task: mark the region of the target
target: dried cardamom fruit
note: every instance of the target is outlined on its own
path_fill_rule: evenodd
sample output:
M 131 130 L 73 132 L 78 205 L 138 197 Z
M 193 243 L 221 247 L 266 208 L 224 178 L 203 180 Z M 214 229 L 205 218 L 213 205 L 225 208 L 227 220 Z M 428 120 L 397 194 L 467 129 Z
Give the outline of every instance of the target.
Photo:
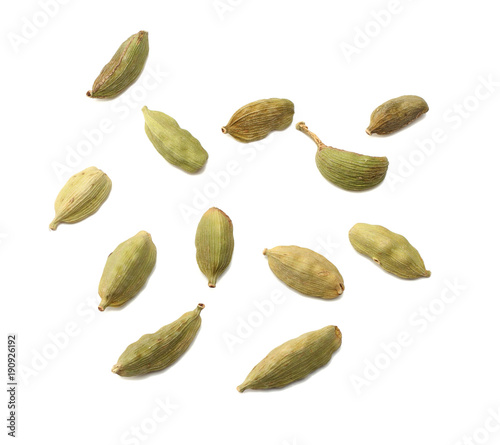
M 349 238 L 352 245 L 356 251 L 371 258 L 374 262 L 378 264 L 385 270 L 401 278 L 409 279 L 413 279 L 421 277 L 429 277 L 432 273 L 426 269 L 423 261 L 418 251 L 410 244 L 406 238 L 387 229 L 379 225 L 372 225 L 361 223 L 353 225 L 349 233 Z
M 143 30 L 138 33 L 133 35 L 123 42 L 110 61 L 104 67 L 94 83 L 92 89 L 87 92 L 87 96 L 94 98 L 103 98 L 110 99 L 116 97 L 133 83 L 140 75 L 145 65 L 149 50 L 148 33 Z
M 208 210 L 202 217 L 197 228 L 195 240 L 196 252 L 196 259 L 199 267 L 202 272 L 208 279 L 208 286 L 214 288 L 218 279 L 230 264 L 234 248 L 233 227 L 231 219 L 220 209 L 213 207 Z
M 194 340 L 201 325 L 201 321 L 200 312 L 204 309 L 205 305 L 200 303 L 194 310 L 184 314 L 177 320 L 163 327 L 153 334 L 148 334 L 144 335 L 137 341 L 128 346 L 119 358 L 116 364 L 112 367 L 111 371 L 123 377 L 129 377 L 142 375 L 164 369 L 176 362 L 186 351 Z
M 248 104 L 242 107 L 234 113 L 226 126 L 221 128 L 224 134 L 228 133 L 238 141 L 247 143 L 257 141 L 263 139 L 272 131 L 280 131 L 286 129 L 292 123 L 294 112 L 294 105 L 290 100 L 273 98 L 269 99 L 259 100 Z
M 317 145 L 316 160 L 317 167 L 323 176 L 332 183 L 346 190 L 355 191 L 360 191 L 369 189 L 377 185 L 382 182 L 386 175 L 389 163 L 386 157 L 376 157 L 363 155 L 327 146 L 313 133 L 307 127 L 304 122 L 299 122 L 295 127 L 300 131 L 311 137 Z
M 280 388 L 303 378 L 329 362 L 333 354 L 341 345 L 342 335 L 338 327 L 330 325 L 318 330 L 306 333 L 294 339 L 288 341 L 273 350 L 259 363 L 254 367 L 245 380 L 237 389 L 240 393 L 249 389 L 263 389 Z
M 115 250 L 108 256 L 99 285 L 99 293 L 101 300 L 98 310 L 103 311 L 107 306 L 117 307 L 122 305 L 132 298 L 137 295 L 148 279 L 156 263 L 157 251 L 150 234 L 144 231 L 141 231 L 133 237 L 119 244 Z
M 76 223 L 90 216 L 96 212 L 108 197 L 111 190 L 112 184 L 108 176 L 103 172 L 95 167 L 90 167 L 72 176 L 63 187 L 59 193 L 55 201 L 55 217 L 48 227 L 52 230 L 56 230 L 57 226 L 62 222 L 67 223 Z
M 332 299 L 337 297 L 342 294 L 345 288 L 342 276 L 336 267 L 328 260 L 323 256 L 309 249 L 296 246 L 279 246 L 271 249 L 265 249 L 263 253 L 268 257 L 269 266 L 273 272 L 279 279 L 292 288 L 305 295 L 315 297 L 326 299 Z
M 145 105 L 142 109 L 145 120 L 145 130 L 149 139 L 159 153 L 170 163 L 189 173 L 194 173 L 200 170 L 205 164 L 208 158 L 208 154 L 197 139 L 188 131 L 181 128 L 173 118 L 159 111 L 151 111 Z
M 428 104 L 421 97 L 412 95 L 407 95 L 389 100 L 378 107 L 371 113 L 370 124 L 366 130 L 367 135 L 376 134 L 388 134 L 393 132 L 399 130 L 413 121 L 429 110 Z

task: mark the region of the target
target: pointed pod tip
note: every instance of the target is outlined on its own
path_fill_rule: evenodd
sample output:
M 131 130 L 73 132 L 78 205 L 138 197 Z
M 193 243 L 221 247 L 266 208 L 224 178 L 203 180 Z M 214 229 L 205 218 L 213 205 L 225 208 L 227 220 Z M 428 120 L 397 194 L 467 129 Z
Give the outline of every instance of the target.
M 117 364 L 116 364 L 112 367 L 111 372 L 112 372 L 116 374 L 118 374 L 119 370 L 120 370 L 120 366 Z
M 208 285 L 210 288 L 215 288 L 216 286 L 216 284 L 211 282 L 209 282 Z
M 266 247 L 263 251 L 263 255 L 267 255 L 268 250 Z
M 54 219 L 50 224 L 49 227 L 50 230 L 55 231 L 57 228 L 59 224 L 59 222 Z
M 227 131 L 226 127 L 222 127 L 221 130 L 224 135 L 225 133 L 226 135 Z
M 197 306 L 197 308 L 200 308 L 198 309 L 203 310 L 205 308 L 205 304 L 201 303 L 200 302 Z
M 341 341 L 342 337 L 342 334 L 340 330 L 337 326 L 333 327 L 335 328 L 335 333 L 336 337 L 340 339 Z
M 88 92 L 87 90 L 86 96 L 91 97 L 92 97 L 92 93 L 90 89 Z
M 238 392 L 242 393 L 244 392 L 246 388 L 244 387 L 242 386 L 244 385 L 239 385 L 241 386 L 237 386 L 237 388 L 236 388 Z
M 431 275 L 431 271 L 427 270 L 426 270 L 424 275 L 422 276 L 426 277 L 430 277 Z
M 366 130 L 365 130 L 368 135 L 371 135 L 372 133 L 371 129 L 370 128 L 369 126 Z
M 99 305 L 98 308 L 99 311 L 103 312 L 105 309 L 106 308 L 102 305 Z

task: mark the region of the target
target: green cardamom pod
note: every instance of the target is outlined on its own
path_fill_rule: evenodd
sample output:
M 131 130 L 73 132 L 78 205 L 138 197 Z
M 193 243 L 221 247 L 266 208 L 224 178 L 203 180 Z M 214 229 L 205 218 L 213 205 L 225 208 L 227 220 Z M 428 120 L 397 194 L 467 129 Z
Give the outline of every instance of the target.
M 198 331 L 201 325 L 201 319 L 200 314 L 206 305 L 199 303 L 195 310 L 185 313 L 177 320 L 163 327 L 154 333 L 144 335 L 137 341 L 128 346 L 118 359 L 117 363 L 113 366 L 111 371 L 123 377 L 129 377 L 142 375 L 164 369 L 176 362 L 187 350 L 195 338 Z
M 104 67 L 99 75 L 96 79 L 91 90 L 87 92 L 87 96 L 94 98 L 103 98 L 110 99 L 117 96 L 131 85 L 140 75 L 145 65 L 149 50 L 148 33 L 143 30 L 138 33 L 133 35 L 123 42 L 110 61 Z
M 181 128 L 173 118 L 159 111 L 151 111 L 145 105 L 142 109 L 145 120 L 145 130 L 149 139 L 158 152 L 170 163 L 189 173 L 194 173 L 199 171 L 205 164 L 208 158 L 208 154 L 197 139 L 188 131 Z
M 370 258 L 388 272 L 393 274 L 401 278 L 412 279 L 423 277 L 429 277 L 432 273 L 426 269 L 423 261 L 419 253 L 408 241 L 404 236 L 395 233 L 379 225 L 374 225 L 359 223 L 353 226 L 349 233 L 349 238 L 352 245 L 356 251 Z
M 317 167 L 323 176 L 332 183 L 346 190 L 353 191 L 360 191 L 372 188 L 382 182 L 386 175 L 389 163 L 386 157 L 376 157 L 363 155 L 327 146 L 313 133 L 307 127 L 304 122 L 299 122 L 295 127 L 300 131 L 311 137 L 317 145 L 316 160 Z
M 107 306 L 117 307 L 122 305 L 135 296 L 136 296 L 145 284 L 153 270 L 156 263 L 157 251 L 150 234 L 144 231 L 141 231 L 133 237 L 119 244 L 115 250 L 108 256 L 99 285 L 99 293 L 101 300 L 98 310 L 103 311 Z
M 389 100 L 378 107 L 372 112 L 369 125 L 365 132 L 369 135 L 374 134 L 388 134 L 393 132 L 399 130 L 413 121 L 429 110 L 428 104 L 421 97 L 412 95 L 407 95 Z
M 61 222 L 68 223 L 75 223 L 81 221 L 95 213 L 108 197 L 111 190 L 112 184 L 108 176 L 100 170 L 95 167 L 90 167 L 72 176 L 63 187 L 59 193 L 55 201 L 55 217 L 48 227 L 52 230 L 55 230 Z
M 342 335 L 338 327 L 330 325 L 318 330 L 306 333 L 294 339 L 288 341 L 273 350 L 260 362 L 254 367 L 245 380 L 237 389 L 240 393 L 249 389 L 263 389 L 280 388 L 304 378 L 311 373 L 327 364 L 336 350 L 341 346 Z
M 323 256 L 309 249 L 296 246 L 279 246 L 271 249 L 265 249 L 263 253 L 268 257 L 269 266 L 274 274 L 287 285 L 299 292 L 308 296 L 317 297 L 324 299 L 332 299 L 337 297 L 342 294 L 345 288 L 343 279 L 337 268 L 328 260 Z
M 212 288 L 216 287 L 217 280 L 230 264 L 234 248 L 233 227 L 232 221 L 224 212 L 217 208 L 213 207 L 208 210 L 202 217 L 198 225 L 195 238 L 196 254 L 196 259 L 199 267 L 202 272 L 208 279 L 208 286 Z
M 269 99 L 259 100 L 248 104 L 242 107 L 234 113 L 226 126 L 221 128 L 224 134 L 228 133 L 238 141 L 247 143 L 257 141 L 263 139 L 272 131 L 280 131 L 289 127 L 292 122 L 294 113 L 294 105 L 290 100 L 273 98 Z

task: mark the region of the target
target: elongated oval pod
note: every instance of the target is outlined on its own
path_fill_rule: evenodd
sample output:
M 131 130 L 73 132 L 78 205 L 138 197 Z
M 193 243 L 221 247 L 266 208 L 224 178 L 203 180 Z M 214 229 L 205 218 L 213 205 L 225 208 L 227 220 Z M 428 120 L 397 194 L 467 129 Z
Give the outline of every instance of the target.
M 164 369 L 176 362 L 187 350 L 194 340 L 201 325 L 201 319 L 200 314 L 206 305 L 200 303 L 194 310 L 184 314 L 177 320 L 163 327 L 153 334 L 148 334 L 144 335 L 137 341 L 128 346 L 119 358 L 117 362 L 112 368 L 112 372 L 124 377 L 129 377 L 142 375 Z
M 215 288 L 218 279 L 229 265 L 231 261 L 234 248 L 233 226 L 231 219 L 220 209 L 213 207 L 208 210 L 202 217 L 197 228 L 195 240 L 196 252 L 196 259 L 199 267 L 202 272 L 208 279 L 208 287 Z
M 144 68 L 149 51 L 148 33 L 144 31 L 140 31 L 130 37 L 121 45 L 112 58 L 104 67 L 94 83 L 92 89 L 87 92 L 87 96 L 94 98 L 110 99 L 117 96 L 135 82 Z
M 55 201 L 55 217 L 48 227 L 52 230 L 56 230 L 60 223 L 76 223 L 90 216 L 96 212 L 108 197 L 111 190 L 112 184 L 108 176 L 103 172 L 95 167 L 90 167 L 72 176 L 63 187 L 59 193 Z
M 149 139 L 158 152 L 170 163 L 189 173 L 196 173 L 204 166 L 208 158 L 208 154 L 199 141 L 188 131 L 179 126 L 176 120 L 162 112 L 150 110 L 145 106 L 142 109 L 145 121 L 145 131 Z
M 296 126 L 297 129 L 311 137 L 317 145 L 316 160 L 316 164 L 318 169 L 325 178 L 334 184 L 346 190 L 353 191 L 363 191 L 374 187 L 383 181 L 386 175 L 389 163 L 386 157 L 376 157 L 363 155 L 356 153 L 342 150 L 325 145 L 315 134 L 310 131 L 304 122 L 299 122 Z
M 343 279 L 337 268 L 328 260 L 323 256 L 309 249 L 296 246 L 278 246 L 271 249 L 265 249 L 263 253 L 268 259 L 269 266 L 275 275 L 286 284 L 299 292 L 308 296 L 330 299 L 336 298 L 343 293 L 345 288 Z
M 353 226 L 349 233 L 349 239 L 355 250 L 371 259 L 385 270 L 401 278 L 412 279 L 423 277 L 429 277 L 432 273 L 426 269 L 423 261 L 419 253 L 408 241 L 404 236 L 395 233 L 379 225 L 373 225 L 362 223 L 358 223 Z
M 237 387 L 238 392 L 243 392 L 248 389 L 263 389 L 280 388 L 304 378 L 314 371 L 326 365 L 330 360 L 333 354 L 341 345 L 342 335 L 338 327 L 330 325 L 316 331 L 309 332 L 289 341 L 274 349 L 260 362 L 254 367 L 242 384 Z
M 156 263 L 157 251 L 150 234 L 144 231 L 141 231 L 133 237 L 123 242 L 108 256 L 99 285 L 99 294 L 101 298 L 101 302 L 98 308 L 102 312 L 107 306 L 117 307 L 122 305 L 132 298 L 136 296 L 145 284 L 153 270 Z
M 224 134 L 228 133 L 237 140 L 245 143 L 257 141 L 263 139 L 272 131 L 280 131 L 289 127 L 292 123 L 294 112 L 294 105 L 290 100 L 273 98 L 271 99 L 265 99 L 252 102 L 242 107 L 235 112 L 225 127 L 221 127 Z
M 410 95 L 398 97 L 385 102 L 373 111 L 370 118 L 370 123 L 366 131 L 367 135 L 376 134 L 385 135 L 401 129 L 409 124 L 428 111 L 429 107 L 425 100 L 418 96 Z

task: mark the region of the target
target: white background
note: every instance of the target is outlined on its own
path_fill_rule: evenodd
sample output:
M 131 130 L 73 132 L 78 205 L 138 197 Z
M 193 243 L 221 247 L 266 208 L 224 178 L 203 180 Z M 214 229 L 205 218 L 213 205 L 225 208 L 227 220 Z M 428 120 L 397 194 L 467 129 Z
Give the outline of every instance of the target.
M 245 0 L 165 1 L 67 1 L 45 16 L 40 1 L 5 3 L 2 14 L 0 217 L 1 324 L 4 346 L 7 332 L 18 333 L 19 367 L 18 443 L 89 444 L 256 444 L 281 445 L 346 444 L 462 444 L 464 434 L 475 438 L 473 443 L 498 443 L 500 433 L 483 430 L 500 407 L 498 343 L 499 299 L 498 129 L 500 84 L 498 6 L 496 1 L 284 1 Z M 340 326 L 344 343 L 328 365 L 307 379 L 282 390 L 238 393 L 235 388 L 259 360 L 284 341 L 331 323 Z M 200 303 L 205 303 L 202 327 L 193 347 L 170 369 L 139 379 L 122 378 L 109 371 L 124 348 L 143 334 L 153 332 Z M 108 253 L 141 229 L 150 232 L 159 251 L 156 268 L 145 290 L 123 308 L 97 313 L 97 286 Z M 341 271 L 347 289 L 340 299 L 328 301 L 304 297 L 285 287 L 269 270 L 262 248 L 292 244 L 308 247 L 326 255 Z M 379 188 L 363 193 L 348 193 L 325 181 L 314 164 L 315 144 L 293 127 L 301 119 L 329 145 L 370 155 L 386 155 L 390 160 L 389 175 Z M 380 224 L 407 237 L 420 252 L 432 277 L 407 282 L 388 274 L 354 251 L 348 240 L 348 230 L 357 222 Z M 145 136 L 141 106 L 169 114 L 198 138 L 210 155 L 205 171 L 191 176 L 165 162 Z M 114 181 L 109 199 L 95 215 L 80 223 L 49 231 L 56 194 L 71 175 L 94 164 Z M 195 261 L 194 233 L 201 214 L 212 205 L 222 208 L 234 222 L 235 249 L 232 264 L 215 289 L 209 289 Z M 145 71 L 134 86 L 116 101 L 91 100 L 84 95 L 123 40 L 142 29 L 149 31 L 150 53 Z M 296 112 L 293 126 L 256 144 L 242 145 L 219 130 L 241 105 L 270 96 L 293 100 Z M 431 107 L 426 117 L 390 137 L 369 137 L 364 132 L 373 109 L 386 100 L 405 94 L 421 95 Z M 256 306 L 274 295 L 281 297 L 271 312 L 259 317 Z M 231 348 L 227 341 L 249 319 L 255 326 Z M 69 166 L 68 149 L 88 149 Z M 425 151 L 418 144 L 434 136 L 439 141 Z M 411 339 L 403 346 L 394 346 L 402 332 Z M 97 136 L 96 129 L 108 123 L 109 132 Z M 6 393 L 2 390 L 2 412 L 6 414 Z M 6 380 L 5 346 L 1 380 Z M 346 57 L 347 44 L 357 52 Z M 383 351 L 391 343 L 392 359 Z M 217 187 L 215 175 L 227 182 Z M 96 144 L 84 142 L 94 133 Z M 161 403 L 171 404 L 166 415 Z

